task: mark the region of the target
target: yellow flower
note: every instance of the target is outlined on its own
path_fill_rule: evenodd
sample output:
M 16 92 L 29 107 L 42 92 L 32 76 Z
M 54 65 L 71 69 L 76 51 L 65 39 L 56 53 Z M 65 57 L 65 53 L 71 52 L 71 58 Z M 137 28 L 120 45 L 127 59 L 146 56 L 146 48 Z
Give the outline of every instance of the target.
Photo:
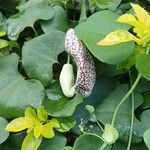
M 118 18 L 117 22 L 124 23 L 134 26 L 133 31 L 135 34 L 135 36 L 133 35 L 129 32 L 128 31 L 119 29 L 119 30 L 109 33 L 104 39 L 97 43 L 97 44 L 102 46 L 113 45 L 129 41 L 134 41 L 139 45 L 146 46 L 150 41 L 150 16 L 143 8 L 136 4 L 131 4 L 132 7 L 135 13 L 135 16 L 131 14 L 127 13 L 123 15 Z
M 17 132 L 27 129 L 28 128 L 32 128 L 30 127 L 34 126 L 35 122 L 34 124 L 35 121 L 34 118 L 22 117 L 15 119 L 10 122 L 6 127 L 5 130 L 12 132 Z
M 6 34 L 6 32 L 2 31 L 0 31 L 0 37 L 7 35 Z
M 49 122 L 45 124 L 39 123 L 39 124 L 35 126 L 34 130 L 34 134 L 35 138 L 40 138 L 38 137 L 42 136 L 46 138 L 50 138 L 49 139 L 53 137 L 54 137 L 54 133 L 53 128 L 59 128 L 60 126 L 58 121 L 56 120 L 58 119 L 52 119 L 48 121 Z
M 19 132 L 23 130 L 27 129 L 27 133 L 33 132 L 35 138 L 40 138 L 38 137 L 42 136 L 46 138 L 50 138 L 54 137 L 54 133 L 53 129 L 56 128 L 60 128 L 60 125 L 57 119 L 54 118 L 50 120 L 48 120 L 48 116 L 46 111 L 42 108 L 39 108 L 37 111 L 37 115 L 33 108 L 28 107 L 25 112 L 25 117 L 21 117 L 13 120 L 6 126 L 5 130 L 9 131 L 10 132 Z

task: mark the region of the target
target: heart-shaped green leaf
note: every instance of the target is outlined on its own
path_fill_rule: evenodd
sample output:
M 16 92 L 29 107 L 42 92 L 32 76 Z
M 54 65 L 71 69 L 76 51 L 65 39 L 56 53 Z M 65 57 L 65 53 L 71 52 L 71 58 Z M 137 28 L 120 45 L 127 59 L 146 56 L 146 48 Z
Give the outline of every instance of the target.
M 97 6 L 102 9 L 105 9 L 109 8 L 109 9 L 114 11 L 119 5 L 121 2 L 121 0 L 95 0 Z
M 18 16 L 17 18 L 9 18 L 11 19 L 7 20 L 8 26 L 8 37 L 12 40 L 17 40 L 18 37 L 21 32 L 27 27 L 33 27 L 35 22 L 36 21 L 40 19 L 44 20 L 48 20 L 52 18 L 54 16 L 54 12 L 53 8 L 48 5 L 48 0 L 42 0 L 38 1 L 30 0 L 29 2 L 25 3 L 25 6 L 21 6 L 17 8 L 21 10 L 19 11 L 22 11 Z
M 119 16 L 116 13 L 106 10 L 95 13 L 91 16 L 84 22 L 75 27 L 75 31 L 77 35 L 85 44 L 93 55 L 101 61 L 104 62 L 111 64 L 117 64 L 126 60 L 132 53 L 134 48 L 134 44 L 133 42 L 129 42 L 116 45 L 112 46 L 98 46 L 97 43 L 104 38 L 107 34 L 111 32 L 119 29 L 123 29 L 128 30 L 130 27 L 126 25 L 118 23 L 116 21 Z
M 82 103 L 83 99 L 82 95 L 78 94 L 71 100 L 67 98 L 62 98 L 58 100 L 50 100 L 48 99 L 43 101 L 43 105 L 45 110 L 46 110 L 49 115 L 57 117 L 66 117 L 71 116 L 74 112 L 77 106 L 81 103 Z
M 0 57 L 0 79 L 1 77 L 0 84 L 0 115 L 6 118 L 10 118 L 14 117 L 15 118 L 20 116 L 23 115 L 24 111 L 27 106 L 38 107 L 40 106 L 43 99 L 45 95 L 44 94 L 44 88 L 40 82 L 39 81 L 30 79 L 31 80 L 25 80 L 25 78 L 21 75 L 20 74 L 17 69 L 18 68 L 18 64 L 19 58 L 16 54 L 13 54 L 9 55 Z
M 74 144 L 73 148 L 76 150 L 97 150 L 103 145 L 103 141 L 100 139 L 94 136 L 90 135 L 82 134 L 84 135 L 82 135 L 79 137 L 77 139 Z M 107 147 L 103 149 L 105 150 L 110 150 L 111 148 L 111 146 L 107 146 Z
M 141 117 L 141 121 L 143 124 L 145 128 L 146 129 L 150 128 L 150 109 L 143 111 L 140 117 Z M 150 99 L 149 98 L 149 100 L 150 100 Z
M 52 31 L 48 33 L 33 39 L 25 43 L 24 48 L 23 46 L 22 59 L 23 65 L 26 72 L 30 78 L 38 79 L 39 80 L 46 86 L 50 84 L 53 78 L 53 72 L 52 68 L 54 63 L 57 63 L 57 57 L 63 50 L 64 52 L 64 39 L 65 35 L 63 32 L 59 31 Z
M 147 129 L 144 133 L 144 137 L 143 135 L 144 141 L 148 149 L 150 149 L 150 129 Z
M 44 30 L 45 33 L 47 33 L 53 30 L 57 30 L 64 31 L 64 33 L 67 29 L 67 15 L 65 10 L 60 6 L 57 5 L 53 7 L 54 11 L 54 15 L 52 19 L 47 21 L 41 21 L 41 25 L 43 30 Z
M 70 117 L 65 117 L 67 118 L 59 118 L 57 119 L 60 125 L 60 128 L 56 128 L 57 131 L 62 132 L 66 132 L 70 130 L 72 128 L 73 128 L 76 123 L 76 121 Z
M 138 55 L 136 61 L 136 67 L 142 76 L 146 78 L 146 79 L 150 81 L 150 55 L 144 54 L 140 54 L 142 55 Z
M 9 136 L 9 132 L 6 131 L 5 128 L 8 123 L 8 122 L 5 118 L 1 117 L 0 118 L 0 144 L 2 144 Z

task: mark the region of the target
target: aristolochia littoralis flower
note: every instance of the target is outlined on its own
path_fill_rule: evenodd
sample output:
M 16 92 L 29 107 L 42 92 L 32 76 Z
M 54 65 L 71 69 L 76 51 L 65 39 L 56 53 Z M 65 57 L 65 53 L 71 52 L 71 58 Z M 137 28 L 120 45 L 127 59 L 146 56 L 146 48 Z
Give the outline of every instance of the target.
M 123 15 L 118 18 L 117 22 L 124 23 L 128 24 L 133 26 L 133 32 L 136 34 L 134 35 L 129 32 L 125 30 L 120 29 L 116 31 L 109 33 L 104 39 L 97 43 L 97 44 L 102 46 L 103 45 L 113 45 L 118 44 L 124 42 L 130 41 L 134 41 L 139 45 L 146 46 L 150 41 L 150 16 L 143 8 L 136 4 L 131 4 L 132 7 L 135 13 L 135 16 L 131 14 L 127 13 Z
M 71 55 L 75 61 L 77 66 L 77 76 L 74 86 L 73 83 L 74 78 L 73 73 L 73 68 L 69 66 L 71 65 L 69 64 L 64 64 L 67 66 L 64 66 L 61 73 L 60 78 L 60 83 L 64 93 L 67 97 L 71 97 L 73 95 L 77 92 L 80 93 L 85 96 L 89 96 L 91 93 L 95 83 L 96 77 L 94 62 L 90 53 L 83 47 L 82 43 L 75 34 L 74 29 L 69 29 L 66 34 L 65 41 L 65 46 L 67 53 Z M 66 72 L 64 71 L 71 72 L 67 74 L 62 72 Z M 71 80 L 69 76 L 71 76 L 72 79 Z M 67 70 L 70 68 L 70 71 Z M 64 92 L 65 91 L 67 92 Z

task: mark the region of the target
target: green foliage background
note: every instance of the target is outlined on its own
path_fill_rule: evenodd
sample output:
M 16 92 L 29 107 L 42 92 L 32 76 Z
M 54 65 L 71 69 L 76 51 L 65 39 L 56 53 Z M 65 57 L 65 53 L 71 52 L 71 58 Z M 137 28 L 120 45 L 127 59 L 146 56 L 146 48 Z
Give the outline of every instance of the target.
M 150 55 L 143 54 L 139 54 L 139 48 L 141 52 L 145 51 L 136 46 L 134 42 L 129 42 L 113 46 L 105 47 L 101 47 L 95 44 L 108 34 L 108 33 L 118 29 L 123 29 L 130 30 L 130 26 L 121 24 L 116 22 L 118 16 L 131 10 L 130 2 L 137 3 L 149 11 L 150 9 L 150 0 L 57 0 L 0 0 L 0 31 L 8 33 L 0 39 L 0 48 L 7 41 L 9 45 L 0 49 L 0 140 L 0 149 L 9 150 L 19 150 L 26 133 L 10 134 L 4 130 L 9 121 L 15 118 L 23 115 L 25 109 L 29 106 L 37 108 L 43 105 L 49 116 L 58 117 L 65 125 L 71 120 L 67 117 L 71 117 L 76 121 L 76 125 L 72 130 L 65 134 L 58 134 L 51 140 L 44 139 L 38 149 L 45 150 L 69 150 L 73 149 L 78 150 L 97 150 L 102 145 L 102 141 L 96 137 L 91 135 L 82 134 L 78 125 L 83 125 L 87 132 L 102 134 L 95 121 L 86 110 L 85 107 L 87 104 L 95 107 L 95 114 L 102 126 L 111 122 L 113 112 L 120 100 L 128 91 L 130 87 L 130 82 L 128 72 L 129 68 L 134 82 L 138 70 L 143 76 L 134 92 L 135 101 L 134 110 L 135 114 L 134 119 L 133 133 L 131 149 L 140 150 L 147 150 L 147 146 L 150 149 L 149 141 L 150 137 L 150 63 Z M 85 98 L 77 94 L 74 98 L 70 99 L 64 96 L 60 87 L 58 79 L 63 64 L 67 62 L 67 55 L 65 51 L 64 44 L 65 32 L 70 28 L 74 28 L 77 35 L 84 44 L 85 48 L 90 51 L 93 56 L 95 62 L 97 78 L 95 86 L 92 93 L 89 97 Z M 132 106 L 131 101 L 131 97 L 126 101 L 122 106 L 117 116 L 115 126 L 118 131 L 120 136 L 118 141 L 112 146 L 108 146 L 104 149 L 121 150 L 126 150 L 130 132 Z M 63 126 L 65 132 L 66 126 Z

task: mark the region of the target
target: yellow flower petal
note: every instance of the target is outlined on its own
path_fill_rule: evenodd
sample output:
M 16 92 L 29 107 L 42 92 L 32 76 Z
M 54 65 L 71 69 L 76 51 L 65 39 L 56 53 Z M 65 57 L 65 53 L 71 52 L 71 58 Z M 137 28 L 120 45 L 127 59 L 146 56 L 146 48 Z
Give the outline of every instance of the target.
M 6 40 L 0 39 L 0 49 L 7 47 L 9 44 L 10 43 Z
M 2 31 L 0 31 L 0 37 L 7 35 L 6 34 L 6 32 Z
M 60 125 L 57 119 L 51 119 L 49 122 L 53 128 L 59 128 L 60 126 Z
M 46 121 L 48 119 L 48 115 L 46 111 L 45 111 L 43 107 L 39 108 L 37 110 L 37 116 L 40 121 Z
M 43 125 L 42 129 L 42 133 L 41 133 L 43 137 L 47 138 L 51 139 L 50 138 L 54 137 L 54 133 L 53 128 L 50 123 L 46 123 L 48 124 Z
M 50 138 L 54 137 L 54 133 L 53 128 L 59 128 L 60 126 L 59 121 L 58 123 L 57 119 L 51 119 L 49 122 L 44 125 L 43 124 L 42 131 L 42 136 L 46 138 Z
M 142 7 L 137 4 L 135 4 L 131 3 L 131 5 L 133 9 L 136 14 L 136 16 L 138 19 L 139 20 L 145 22 L 150 22 L 150 17 L 148 13 L 147 14 L 147 10 L 146 12 Z
M 42 124 L 40 122 L 39 124 L 35 126 L 34 130 L 34 134 L 35 138 L 39 138 L 42 132 Z
M 136 41 L 137 38 L 133 35 L 127 31 L 125 30 L 120 30 L 122 29 L 115 31 L 108 34 L 104 39 L 97 43 L 99 45 L 104 46 L 113 45 L 125 42 L 132 41 Z
M 31 128 L 33 126 L 34 122 L 33 118 L 20 117 L 20 118 L 15 119 L 8 124 L 5 129 L 6 130 L 12 132 L 18 132 L 28 128 Z
M 30 107 L 28 107 L 27 109 L 26 107 L 25 113 L 25 117 L 32 117 L 36 118 L 36 113 L 34 109 Z
M 121 15 L 117 20 L 117 22 L 124 23 L 134 26 L 137 24 L 137 19 L 135 18 L 136 17 L 131 14 L 123 14 L 125 15 Z

